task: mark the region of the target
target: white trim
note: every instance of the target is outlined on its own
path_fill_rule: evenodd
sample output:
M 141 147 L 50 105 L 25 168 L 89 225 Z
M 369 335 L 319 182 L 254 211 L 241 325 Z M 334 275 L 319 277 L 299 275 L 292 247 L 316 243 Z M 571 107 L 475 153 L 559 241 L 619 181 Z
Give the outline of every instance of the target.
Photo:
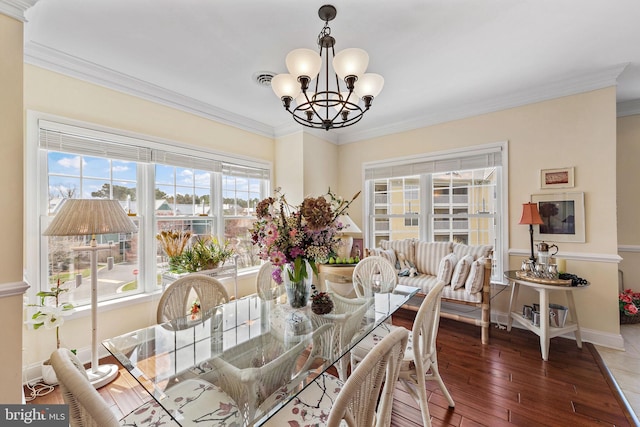
M 441 160 L 452 159 L 464 156 L 471 156 L 491 153 L 499 150 L 504 153 L 506 151 L 507 141 L 500 141 L 491 143 L 451 149 L 439 151 L 422 153 L 418 154 L 375 161 L 365 162 L 362 163 L 363 171 L 372 168 L 393 166 L 409 164 L 419 161 Z M 502 159 L 503 163 L 505 159 L 503 155 Z
M 159 104 L 194 114 L 201 117 L 241 129 L 256 134 L 271 138 L 275 135 L 272 127 L 265 124 L 222 109 L 212 105 L 181 94 L 85 60 L 33 41 L 28 41 L 24 48 L 24 62 L 30 64 L 121 92 Z
M 635 99 L 637 100 L 633 100 L 617 103 L 617 117 L 623 117 L 633 115 L 640 114 L 640 99 Z
M 581 337 L 583 342 L 589 342 L 593 344 L 611 348 L 618 350 L 624 350 L 624 339 L 621 334 L 609 333 L 597 330 L 580 327 Z M 503 312 L 492 312 L 492 323 L 497 323 L 501 327 L 506 326 L 508 317 L 507 313 Z M 559 336 L 572 340 L 576 340 L 573 332 L 570 332 Z M 516 321 L 512 323 L 512 328 L 526 329 Z M 553 352 L 553 345 L 550 346 L 550 351 Z
M 251 132 L 271 138 L 281 137 L 300 131 L 303 127 L 287 120 L 280 125 L 272 126 L 250 119 L 198 100 L 166 89 L 38 43 L 29 40 L 24 46 L 24 59 L 26 63 L 34 65 L 164 105 Z M 368 125 L 342 132 L 324 132 L 321 137 L 339 145 L 412 130 L 450 121 L 576 94 L 616 85 L 618 77 L 628 64 L 624 63 L 580 75 L 568 75 L 558 81 L 521 91 L 441 111 L 424 116 L 409 118 L 402 122 L 378 126 Z M 319 136 L 321 131 L 308 131 Z
M 634 252 L 632 253 L 640 252 L 640 245 L 618 245 L 618 251 L 621 252 Z
M 566 252 L 562 252 L 555 255 L 564 259 L 569 260 L 608 263 L 614 263 L 618 264 L 622 259 L 619 255 L 615 254 L 597 253 L 584 253 Z M 519 256 L 530 257 L 530 250 L 510 248 L 507 253 L 511 256 Z
M 0 284 L 0 298 L 5 298 L 12 297 L 18 295 L 23 295 L 29 286 L 26 282 L 22 281 L 18 282 L 12 282 Z
M 460 107 L 436 112 L 420 118 L 410 118 L 403 122 L 399 122 L 381 127 L 362 127 L 358 130 L 340 136 L 338 144 L 345 144 L 403 132 L 426 127 L 441 123 L 467 118 L 535 103 L 609 87 L 617 85 L 617 79 L 629 63 L 625 63 L 612 66 L 593 72 L 577 75 L 569 75 L 560 80 L 518 92 L 494 97 L 490 99 L 466 104 Z
M 23 22 L 27 22 L 25 15 L 25 11 L 35 5 L 38 0 L 0 0 L 0 13 Z

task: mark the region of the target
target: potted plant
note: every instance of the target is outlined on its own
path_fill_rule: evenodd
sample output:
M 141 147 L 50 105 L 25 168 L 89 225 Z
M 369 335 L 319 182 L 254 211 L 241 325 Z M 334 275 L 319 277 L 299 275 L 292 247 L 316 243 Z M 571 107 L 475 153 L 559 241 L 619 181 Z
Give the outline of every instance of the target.
M 620 323 L 623 324 L 640 323 L 640 292 L 634 292 L 630 289 L 626 289 L 625 291 L 619 294 L 619 303 Z
M 40 299 L 39 304 L 31 304 L 28 306 L 38 307 L 37 312 L 32 315 L 29 323 L 33 325 L 35 331 L 43 326 L 47 329 L 55 329 L 56 337 L 56 349 L 59 349 L 61 345 L 60 334 L 60 328 L 64 322 L 64 317 L 71 315 L 75 310 L 73 305 L 69 303 L 60 302 L 60 294 L 70 290 L 62 287 L 59 278 L 55 287 L 51 287 L 50 291 L 39 291 L 36 295 Z M 42 371 L 43 381 L 48 384 L 57 384 L 57 378 L 47 358 L 42 364 Z M 76 350 L 71 350 L 74 354 Z
M 191 248 L 193 252 L 193 264 L 190 269 L 188 267 L 187 271 L 191 272 L 214 269 L 225 263 L 233 254 L 233 249 L 229 247 L 229 243 L 226 239 L 224 243 L 220 243 L 216 236 L 211 237 L 198 238 Z
M 217 237 L 213 236 L 202 237 L 198 236 L 193 239 L 190 231 L 181 231 L 167 230 L 161 232 L 157 236 L 163 250 L 167 255 L 169 259 L 169 272 L 178 274 L 198 272 L 198 271 L 215 269 L 224 263 L 233 256 L 234 251 L 229 245 L 229 241 L 220 242 Z
M 169 270 L 174 271 L 178 269 L 181 263 L 181 257 L 192 235 L 190 231 L 179 230 L 163 230 L 156 236 L 163 250 L 169 259 Z

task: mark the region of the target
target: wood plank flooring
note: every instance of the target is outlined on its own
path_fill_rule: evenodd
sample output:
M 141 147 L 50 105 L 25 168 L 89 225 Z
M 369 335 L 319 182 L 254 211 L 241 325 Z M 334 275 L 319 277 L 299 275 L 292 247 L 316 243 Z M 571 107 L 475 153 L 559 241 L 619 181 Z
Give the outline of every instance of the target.
M 456 404 L 454 409 L 449 409 L 446 400 L 434 382 L 428 382 L 429 404 L 433 426 L 458 426 L 462 427 L 481 426 L 634 426 L 633 419 L 614 390 L 606 371 L 599 366 L 599 356 L 591 344 L 587 343 L 579 350 L 574 341 L 561 338 L 552 338 L 548 362 L 541 361 L 538 337 L 530 332 L 514 328 L 511 333 L 492 327 L 490 345 L 482 346 L 480 342 L 480 328 L 442 318 L 438 338 L 438 357 L 441 374 Z M 100 393 L 119 417 L 140 405 L 147 398 L 144 390 L 123 367 L 116 381 L 100 389 Z M 399 384 L 395 394 L 391 427 L 413 427 L 422 426 L 419 406 Z M 415 312 L 401 310 L 394 318 L 394 323 L 410 328 Z M 37 398 L 29 403 L 63 403 L 57 388 L 53 393 Z M 117 363 L 112 359 L 107 363 Z

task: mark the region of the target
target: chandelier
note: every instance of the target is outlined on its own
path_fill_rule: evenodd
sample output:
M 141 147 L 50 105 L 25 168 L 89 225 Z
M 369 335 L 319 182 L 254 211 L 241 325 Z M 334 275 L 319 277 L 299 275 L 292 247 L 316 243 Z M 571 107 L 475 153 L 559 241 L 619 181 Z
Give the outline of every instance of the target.
M 274 76 L 271 82 L 274 92 L 282 101 L 284 107 L 293 117 L 296 122 L 307 127 L 322 129 L 343 128 L 354 124 L 361 120 L 364 114 L 371 107 L 373 99 L 381 92 L 385 80 L 379 74 L 365 73 L 369 59 L 367 52 L 358 48 L 344 49 L 336 54 L 334 48 L 335 40 L 331 35 L 331 29 L 327 24 L 336 17 L 336 8 L 331 5 L 323 5 L 318 12 L 319 17 L 326 23 L 318 35 L 319 54 L 314 50 L 302 48 L 290 51 L 285 60 L 289 73 Z M 332 58 L 333 73 L 329 73 L 329 53 Z M 346 89 L 341 89 L 341 79 Z M 324 70 L 321 76 L 321 69 L 324 61 Z M 315 84 L 311 83 L 315 77 Z

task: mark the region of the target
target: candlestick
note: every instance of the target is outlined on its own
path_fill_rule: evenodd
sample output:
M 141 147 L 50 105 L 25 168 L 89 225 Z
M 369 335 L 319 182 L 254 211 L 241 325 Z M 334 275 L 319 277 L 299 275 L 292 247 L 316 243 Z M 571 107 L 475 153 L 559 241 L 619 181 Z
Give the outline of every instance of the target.
M 566 260 L 562 258 L 556 258 L 556 262 L 558 271 L 560 273 L 565 273 L 566 271 Z

